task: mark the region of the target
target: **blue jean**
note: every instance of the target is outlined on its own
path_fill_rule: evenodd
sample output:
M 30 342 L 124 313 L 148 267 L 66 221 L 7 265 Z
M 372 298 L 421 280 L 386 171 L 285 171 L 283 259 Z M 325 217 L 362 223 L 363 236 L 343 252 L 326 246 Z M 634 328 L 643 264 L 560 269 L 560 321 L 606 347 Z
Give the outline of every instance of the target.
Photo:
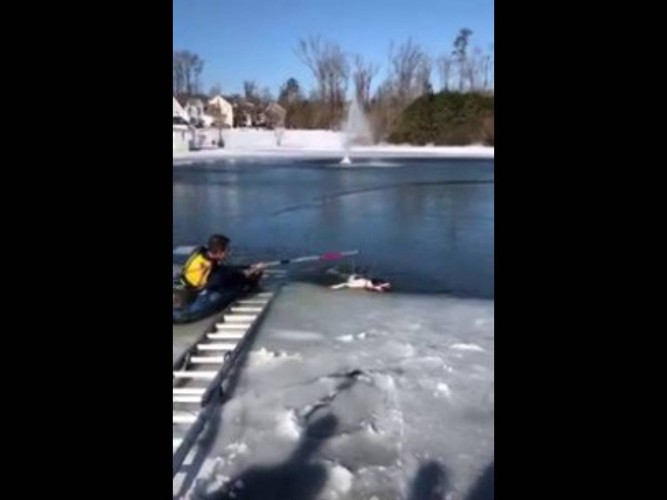
M 223 292 L 213 291 L 204 291 L 198 294 L 195 300 L 181 309 L 173 309 L 173 322 L 178 323 L 192 322 L 206 317 L 222 309 L 240 295 L 243 291 L 241 287 L 237 287 Z

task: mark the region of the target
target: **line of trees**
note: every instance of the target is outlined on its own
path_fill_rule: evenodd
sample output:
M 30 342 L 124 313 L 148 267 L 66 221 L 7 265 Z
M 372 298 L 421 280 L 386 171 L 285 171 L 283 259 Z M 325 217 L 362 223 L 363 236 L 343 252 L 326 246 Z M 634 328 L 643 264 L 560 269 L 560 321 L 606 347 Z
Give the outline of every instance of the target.
M 201 92 L 201 76 L 204 66 L 204 62 L 201 57 L 187 50 L 173 52 L 173 94 L 184 94 L 193 95 Z
M 493 89 L 493 45 L 487 53 L 477 47 L 471 50 L 473 31 L 463 27 L 456 36 L 449 51 L 433 58 L 417 43 L 410 39 L 397 46 L 392 43 L 389 49 L 385 78 L 373 89 L 373 84 L 380 73 L 380 65 L 359 55 L 346 53 L 337 43 L 325 40 L 318 36 L 300 40 L 294 50 L 297 59 L 307 67 L 314 80 L 314 86 L 307 94 L 295 78 L 288 78 L 278 91 L 277 101 L 286 111 L 286 127 L 291 128 L 339 128 L 343 121 L 349 89 L 368 114 L 377 141 L 387 137 L 408 105 L 421 96 L 434 94 L 434 73 L 439 81 L 438 92 L 487 93 Z M 174 52 L 174 93 L 179 94 L 193 94 L 200 92 L 203 61 L 198 56 L 187 51 Z M 255 104 L 267 104 L 274 100 L 269 89 L 260 90 L 255 82 L 247 80 L 244 84 L 244 99 Z
M 372 94 L 372 85 L 381 70 L 379 65 L 360 56 L 346 54 L 338 44 L 315 37 L 301 40 L 295 50 L 298 59 L 303 62 L 310 71 L 315 81 L 315 87 L 308 98 L 294 89 L 299 89 L 298 83 L 292 77 L 282 88 L 280 94 L 281 105 L 288 107 L 288 122 L 295 127 L 312 128 L 336 128 L 341 124 L 345 108 L 345 98 L 351 81 L 353 94 L 369 116 L 377 141 L 386 138 L 407 106 L 421 96 L 434 93 L 434 72 L 439 78 L 439 92 L 484 93 L 492 90 L 493 45 L 488 54 L 478 47 L 471 50 L 473 31 L 463 27 L 452 42 L 451 50 L 433 59 L 418 43 L 410 39 L 397 46 L 390 44 L 385 79 L 380 82 Z

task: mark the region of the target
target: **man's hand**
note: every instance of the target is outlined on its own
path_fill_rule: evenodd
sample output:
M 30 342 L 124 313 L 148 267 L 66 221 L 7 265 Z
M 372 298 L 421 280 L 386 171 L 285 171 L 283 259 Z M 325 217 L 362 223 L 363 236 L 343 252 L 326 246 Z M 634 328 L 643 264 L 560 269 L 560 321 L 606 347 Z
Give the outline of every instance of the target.
M 258 263 L 251 265 L 246 271 L 246 276 L 252 276 L 261 273 L 267 267 L 266 264 L 262 263 Z

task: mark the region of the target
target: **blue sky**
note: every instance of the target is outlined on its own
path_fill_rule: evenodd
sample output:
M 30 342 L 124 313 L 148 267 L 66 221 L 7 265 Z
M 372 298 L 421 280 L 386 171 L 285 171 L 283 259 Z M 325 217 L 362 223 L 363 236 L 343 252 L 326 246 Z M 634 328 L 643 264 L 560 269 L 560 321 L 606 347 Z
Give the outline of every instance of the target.
M 384 79 L 388 68 L 387 57 L 389 46 L 393 40 L 397 45 L 411 37 L 433 57 L 451 51 L 454 38 L 461 28 L 466 27 L 473 31 L 472 45 L 489 53 L 494 37 L 494 0 L 212 0 L 173 0 L 173 40 L 175 50 L 187 49 L 200 55 L 206 61 L 202 76 L 205 92 L 214 84 L 220 84 L 224 93 L 242 93 L 243 80 L 255 80 L 261 88 L 268 87 L 275 96 L 280 86 L 288 77 L 295 77 L 304 89 L 308 90 L 313 87 L 313 77 L 293 52 L 301 38 L 320 35 L 325 39 L 336 42 L 348 53 L 361 55 L 381 66 L 375 84 Z M 433 82 L 437 86 L 439 80 L 434 73 Z

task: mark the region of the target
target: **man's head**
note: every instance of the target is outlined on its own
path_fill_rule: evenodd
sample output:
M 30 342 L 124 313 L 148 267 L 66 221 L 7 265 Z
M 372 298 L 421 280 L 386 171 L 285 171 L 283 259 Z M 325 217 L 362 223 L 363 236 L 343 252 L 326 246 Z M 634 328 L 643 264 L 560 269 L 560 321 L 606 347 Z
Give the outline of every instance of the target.
M 229 252 L 230 239 L 223 235 L 217 234 L 216 235 L 212 235 L 209 239 L 207 247 L 208 255 L 211 259 L 215 260 L 220 261 L 224 260 L 227 256 Z

